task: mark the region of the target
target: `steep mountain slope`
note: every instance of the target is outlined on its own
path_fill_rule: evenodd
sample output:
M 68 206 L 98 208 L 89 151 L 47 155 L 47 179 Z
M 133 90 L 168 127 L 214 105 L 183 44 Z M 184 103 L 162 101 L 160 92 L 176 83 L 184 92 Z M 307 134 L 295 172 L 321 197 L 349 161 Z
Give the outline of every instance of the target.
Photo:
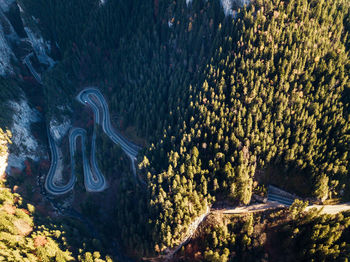
M 349 255 L 349 224 L 350 226 L 349 213 L 334 215 L 321 215 L 315 210 L 305 213 L 301 210 L 307 205 L 303 204 L 299 206 L 295 204 L 288 210 L 261 214 L 257 213 L 239 217 L 229 216 L 219 217 L 215 215 L 211 215 L 205 222 L 198 231 L 196 235 L 178 254 L 174 261 L 206 261 L 210 262 L 219 261 L 223 262 L 232 261 L 310 261 L 314 260 L 321 261 L 340 261 L 345 260 Z
M 350 119 L 349 4 L 347 0 L 327 1 L 301 0 L 256 0 L 244 8 L 245 1 L 194 0 L 190 1 L 126 0 L 92 1 L 21 0 L 22 11 L 35 17 L 33 27 L 42 32 L 48 44 L 38 45 L 50 51 L 57 60 L 57 64 L 41 61 L 42 79 L 45 101 L 46 120 L 59 127 L 86 120 L 74 98 L 79 91 L 88 86 L 97 86 L 108 100 L 115 127 L 144 148 L 139 155 L 137 176 L 148 183 L 145 187 L 135 179 L 127 168 L 118 173 L 116 190 L 113 194 L 113 216 L 102 229 L 111 243 L 118 237 L 121 245 L 128 254 L 137 258 L 157 255 L 177 247 L 188 234 L 190 226 L 215 203 L 223 200 L 232 204 L 249 204 L 255 191 L 271 182 L 305 197 L 312 197 L 315 201 L 330 198 L 348 199 L 350 195 L 349 181 Z M 115 170 L 124 160 L 120 151 L 104 141 L 99 152 L 105 174 Z M 104 210 L 96 204 L 92 216 L 97 224 L 103 224 Z M 32 43 L 33 49 L 40 63 L 40 48 Z
M 51 6 L 50 12 L 56 11 L 55 16 L 42 19 L 42 27 L 58 33 L 51 39 L 59 39 L 72 47 L 64 46 L 65 54 L 62 63 L 46 76 L 46 96 L 51 100 L 58 91 L 62 93 L 60 103 L 72 105 L 72 96 L 81 85 L 95 83 L 109 96 L 112 110 L 119 113 L 121 128 L 133 127 L 145 146 L 144 156 L 140 160 L 140 172 L 148 181 L 148 191 L 141 194 L 140 208 L 148 206 L 146 214 L 133 216 L 137 220 L 131 221 L 118 210 L 118 227 L 126 223 L 144 224 L 148 220 L 153 233 L 147 236 L 143 232 L 138 238 L 152 239 L 158 251 L 178 244 L 193 219 L 201 214 L 216 198 L 229 197 L 233 202 L 250 203 L 254 180 L 265 181 L 273 179 L 281 185 L 297 191 L 294 181 L 303 181 L 304 186 L 299 193 L 323 198 L 342 192 L 347 195 L 349 159 L 347 154 L 349 142 L 349 102 L 345 95 L 349 87 L 349 61 L 344 40 L 348 38 L 344 30 L 349 8 L 345 1 L 338 1 L 334 4 L 310 1 L 291 1 L 287 3 L 276 1 L 255 2 L 248 8 L 237 13 L 234 21 L 222 7 L 227 8 L 229 3 L 216 1 L 138 2 L 110 1 L 100 8 L 86 6 L 74 16 L 63 11 L 72 7 L 67 3 Z M 92 19 L 85 27 L 78 26 L 72 31 L 63 32 L 52 27 L 63 13 L 67 20 L 79 19 L 81 11 Z M 72 39 L 71 34 L 82 36 L 82 40 L 74 43 L 62 39 Z M 45 14 L 38 7 L 36 14 L 41 17 Z M 49 108 L 56 108 L 56 99 Z M 133 231 L 122 236 L 138 234 Z M 128 203 L 132 206 L 133 200 L 128 198 Z M 275 175 L 277 169 L 282 175 Z
M 29 203 L 18 193 L 12 191 L 24 191 L 15 186 L 11 191 L 8 181 L 6 181 L 4 174 L 8 153 L 8 147 L 11 143 L 12 135 L 10 131 L 4 132 L 0 127 L 0 170 L 1 174 L 0 179 L 0 260 L 5 261 L 89 261 L 96 259 L 93 261 L 112 261 L 109 257 L 102 259 L 99 251 L 94 253 L 82 251 L 91 245 L 89 239 L 84 239 L 84 232 L 85 228 L 79 223 L 57 219 L 53 220 L 47 219 L 41 212 L 36 210 L 35 206 Z M 77 243 L 74 238 L 79 238 L 79 242 Z M 81 245 L 82 239 L 86 244 Z M 81 249 L 78 253 L 78 247 Z M 80 232 L 76 232 L 79 228 Z

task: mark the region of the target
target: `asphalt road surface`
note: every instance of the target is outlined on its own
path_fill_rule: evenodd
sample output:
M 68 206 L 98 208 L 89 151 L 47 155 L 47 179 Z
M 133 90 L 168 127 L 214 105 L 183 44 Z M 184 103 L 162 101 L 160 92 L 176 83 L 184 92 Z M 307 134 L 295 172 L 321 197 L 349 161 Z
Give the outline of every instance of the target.
M 39 75 L 33 67 L 31 63 L 30 58 L 33 54 L 34 53 L 31 53 L 27 55 L 23 60 L 24 64 L 27 66 L 31 73 L 38 83 L 42 84 L 41 76 Z
M 98 167 L 96 159 L 96 134 L 94 128 L 91 145 L 90 159 L 87 158 L 86 147 L 87 134 L 85 129 L 80 128 L 73 128 L 69 134 L 69 143 L 71 167 L 71 174 L 70 179 L 66 185 L 59 185 L 53 182 L 58 166 L 58 147 L 48 130 L 49 143 L 52 159 L 50 169 L 45 182 L 45 188 L 50 194 L 57 195 L 65 194 L 73 189 L 76 181 L 75 168 L 75 160 L 74 158 L 77 147 L 77 139 L 81 138 L 84 178 L 84 184 L 87 191 L 92 192 L 102 192 L 107 186 L 106 180 Z M 113 128 L 110 119 L 109 109 L 107 103 L 102 94 L 97 88 L 90 87 L 83 90 L 78 94 L 77 99 L 80 103 L 90 107 L 93 111 L 95 120 L 95 123 L 101 125 L 104 132 L 115 144 L 118 144 L 130 159 L 131 163 L 131 169 L 136 179 L 136 172 L 135 163 L 138 152 L 141 148 L 129 141 Z

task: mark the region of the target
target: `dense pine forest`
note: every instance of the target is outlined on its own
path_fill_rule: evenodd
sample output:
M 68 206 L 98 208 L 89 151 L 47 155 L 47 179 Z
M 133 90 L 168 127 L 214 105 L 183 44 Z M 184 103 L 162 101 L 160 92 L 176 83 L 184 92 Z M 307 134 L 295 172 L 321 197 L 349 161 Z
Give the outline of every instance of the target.
M 346 0 L 253 0 L 248 6 L 234 8 L 233 15 L 225 15 L 220 0 L 131 0 L 18 0 L 21 10 L 35 17 L 36 26 L 51 44 L 51 55 L 57 62 L 54 67 L 42 72 L 45 120 L 68 118 L 77 119 L 80 108 L 74 97 L 86 86 L 97 86 L 107 99 L 115 127 L 142 147 L 137 163 L 136 180 L 129 169 L 129 161 L 120 148 L 100 134 L 97 140 L 99 165 L 108 178 L 117 177 L 117 182 L 108 223 L 101 223 L 102 206 L 86 204 L 83 208 L 84 214 L 98 224 L 107 244 L 117 238 L 123 251 L 136 259 L 156 256 L 180 244 L 191 223 L 215 204 L 228 203 L 233 206 L 250 204 L 254 193 L 271 183 L 315 202 L 333 199 L 347 202 L 350 198 L 350 79 L 350 3 Z M 288 211 L 268 214 L 266 219 L 260 215 L 220 219 L 209 216 L 198 236 L 180 250 L 176 258 L 180 261 L 248 261 L 316 261 L 345 261 L 349 255 L 349 214 L 326 216 L 315 212 L 303 213 L 303 203 L 296 202 Z M 46 261 L 102 261 L 98 248 L 105 257 L 105 252 L 100 244 L 86 242 L 85 248 L 76 243 L 68 243 L 66 234 L 76 226 L 64 221 L 65 228 L 52 228 L 56 221 L 37 220 L 34 207 L 6 189 L 0 191 L 0 248 L 0 260 L 19 261 L 23 258 Z M 17 97 L 20 81 L 0 78 L 1 109 L 7 113 L 0 116 L 1 127 L 10 126 L 8 105 L 4 102 Z M 270 230 L 258 228 L 268 224 L 272 225 Z M 278 250 L 288 248 L 288 253 L 281 254 Z

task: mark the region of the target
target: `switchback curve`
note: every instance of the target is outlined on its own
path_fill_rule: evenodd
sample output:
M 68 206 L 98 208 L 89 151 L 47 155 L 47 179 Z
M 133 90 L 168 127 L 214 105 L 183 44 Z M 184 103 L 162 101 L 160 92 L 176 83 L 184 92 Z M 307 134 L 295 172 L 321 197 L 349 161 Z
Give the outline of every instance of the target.
M 106 180 L 98 167 L 95 154 L 96 154 L 96 138 L 95 127 L 94 129 L 91 144 L 90 160 L 89 162 L 86 156 L 86 138 L 87 140 L 86 130 L 79 128 L 73 128 L 69 134 L 69 143 L 71 167 L 71 174 L 70 179 L 66 185 L 58 185 L 54 183 L 54 178 L 57 171 L 58 151 L 58 146 L 48 130 L 48 136 L 52 159 L 50 169 L 45 181 L 45 188 L 50 194 L 57 195 L 61 195 L 67 193 L 73 189 L 76 181 L 76 177 L 74 172 L 75 166 L 75 162 L 74 158 L 77 146 L 76 141 L 78 137 L 81 137 L 84 177 L 84 184 L 87 191 L 92 192 L 102 192 L 107 186 Z M 101 125 L 104 132 L 115 144 L 118 144 L 130 159 L 132 171 L 136 179 L 136 172 L 135 163 L 138 152 L 141 148 L 132 143 L 126 139 L 118 132 L 113 128 L 110 119 L 109 111 L 107 103 L 102 94 L 97 88 L 89 87 L 81 91 L 77 96 L 77 100 L 84 105 L 88 106 L 93 110 L 95 123 Z M 142 180 L 141 182 L 145 184 Z

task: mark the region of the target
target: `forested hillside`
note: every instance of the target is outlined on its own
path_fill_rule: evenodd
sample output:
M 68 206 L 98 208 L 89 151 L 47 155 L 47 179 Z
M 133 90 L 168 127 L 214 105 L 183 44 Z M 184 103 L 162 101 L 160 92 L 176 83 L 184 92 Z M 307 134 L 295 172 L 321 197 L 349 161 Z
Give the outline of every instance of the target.
M 209 217 L 203 226 L 199 230 L 196 237 L 187 245 L 182 248 L 175 261 L 206 261 L 210 262 L 243 261 L 345 261 L 350 256 L 349 233 L 350 218 L 348 213 L 336 215 L 320 215 L 318 211 L 311 211 L 308 213 L 304 213 L 305 203 L 296 202 L 289 210 L 259 214 L 250 214 L 240 218 L 227 216 L 223 217 L 213 215 Z
M 108 99 L 110 109 L 116 116 L 116 126 L 132 138 L 137 138 L 145 149 L 139 155 L 138 173 L 147 183 L 146 188 L 129 177 L 124 177 L 116 193 L 115 216 L 108 225 L 121 237 L 122 245 L 128 253 L 137 257 L 159 253 L 180 243 L 189 225 L 218 199 L 227 199 L 233 204 L 250 204 L 254 185 L 273 183 L 305 197 L 324 199 L 338 197 L 349 200 L 350 136 L 350 117 L 349 2 L 345 0 L 328 1 L 304 0 L 254 0 L 249 6 L 236 10 L 235 17 L 225 16 L 219 0 L 195 0 L 187 4 L 185 0 L 168 1 L 134 0 L 110 0 L 103 4 L 98 1 L 54 1 L 22 0 L 23 4 L 38 20 L 38 25 L 49 40 L 58 44 L 63 59 L 44 76 L 44 90 L 49 118 L 59 118 L 59 106 L 68 106 L 75 111 L 74 95 L 85 86 L 97 85 Z
M 55 261 L 59 262 L 68 261 L 94 261 L 99 262 L 112 260 L 108 257 L 104 260 L 99 252 L 87 252 L 95 247 L 90 243 L 97 243 L 97 239 L 86 238 L 86 230 L 84 226 L 74 220 L 66 220 L 62 219 L 52 220 L 48 218 L 36 210 L 35 206 L 22 197 L 19 193 L 13 192 L 18 190 L 18 186 L 11 186 L 2 174 L 0 176 L 0 261 Z M 7 155 L 8 146 L 11 142 L 11 131 L 4 132 L 0 127 L 0 159 Z M 12 181 L 15 178 L 11 177 Z

